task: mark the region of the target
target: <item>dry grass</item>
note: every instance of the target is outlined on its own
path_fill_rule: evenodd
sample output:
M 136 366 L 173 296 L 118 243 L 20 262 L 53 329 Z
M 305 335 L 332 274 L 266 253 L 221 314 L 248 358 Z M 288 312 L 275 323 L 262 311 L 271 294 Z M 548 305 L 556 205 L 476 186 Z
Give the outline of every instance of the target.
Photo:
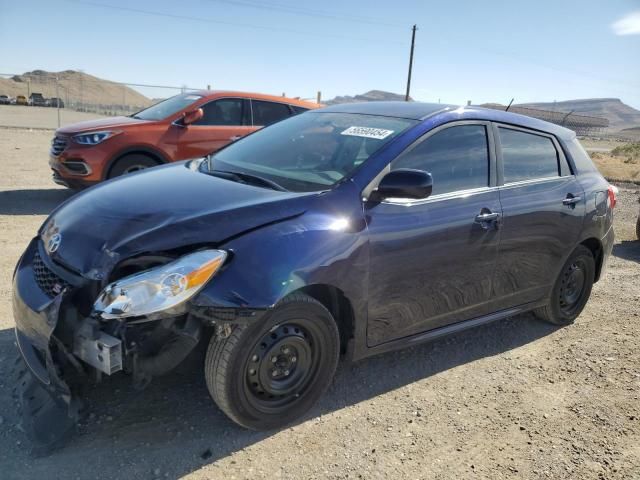
M 592 159 L 600 171 L 607 179 L 621 181 L 638 183 L 640 180 L 640 143 L 631 143 L 616 147 L 609 153 L 603 153 L 597 152 L 590 155 Z

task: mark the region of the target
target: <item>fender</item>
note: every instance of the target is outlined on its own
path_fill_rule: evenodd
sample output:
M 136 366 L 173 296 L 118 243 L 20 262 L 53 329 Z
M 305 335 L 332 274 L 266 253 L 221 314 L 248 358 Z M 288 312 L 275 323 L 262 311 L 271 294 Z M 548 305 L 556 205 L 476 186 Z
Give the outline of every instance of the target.
M 229 261 L 191 302 L 191 308 L 197 312 L 225 312 L 210 319 L 221 321 L 258 321 L 264 312 L 272 308 L 284 297 L 305 287 L 316 285 L 328 285 L 342 292 L 351 305 L 356 332 L 366 329 L 369 268 L 369 247 L 366 222 L 359 198 L 359 189 L 351 182 L 349 188 L 329 192 L 304 214 L 286 221 L 268 225 L 235 238 L 219 247 L 231 253 Z M 330 205 L 356 205 L 361 207 L 348 212 L 332 211 Z M 341 201 L 335 198 L 338 194 L 351 196 L 353 201 Z M 356 338 L 365 336 L 356 334 Z

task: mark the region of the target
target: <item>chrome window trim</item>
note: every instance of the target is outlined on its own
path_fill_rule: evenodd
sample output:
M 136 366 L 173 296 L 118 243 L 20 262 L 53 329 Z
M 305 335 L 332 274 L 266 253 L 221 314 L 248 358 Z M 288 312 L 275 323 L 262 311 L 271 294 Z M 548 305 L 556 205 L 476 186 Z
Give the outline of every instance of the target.
M 514 182 L 505 183 L 499 188 L 512 188 L 516 187 L 529 185 L 543 183 L 548 183 L 556 181 L 571 179 L 575 178 L 575 175 L 564 175 L 566 176 L 546 177 L 542 177 Z
M 501 187 L 497 186 L 488 186 L 477 188 L 445 193 L 430 196 L 424 199 L 394 198 L 388 198 L 381 201 L 380 204 L 385 204 L 409 207 L 453 199 L 463 198 L 475 195 L 494 191 L 498 191 Z

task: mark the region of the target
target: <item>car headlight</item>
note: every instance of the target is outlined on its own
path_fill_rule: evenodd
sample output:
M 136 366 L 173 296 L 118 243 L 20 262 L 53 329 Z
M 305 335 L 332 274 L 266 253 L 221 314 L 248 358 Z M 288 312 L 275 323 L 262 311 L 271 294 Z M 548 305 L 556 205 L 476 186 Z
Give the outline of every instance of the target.
M 147 315 L 171 309 L 183 303 L 197 293 L 213 276 L 223 264 L 227 256 L 226 251 L 216 250 L 203 250 L 182 257 L 167 264 L 125 277 L 110 284 L 102 291 L 94 305 L 94 310 L 106 319 L 123 318 Z
M 118 132 L 112 131 L 100 131 L 83 134 L 79 134 L 72 137 L 75 142 L 79 144 L 86 145 L 96 145 L 113 136 Z

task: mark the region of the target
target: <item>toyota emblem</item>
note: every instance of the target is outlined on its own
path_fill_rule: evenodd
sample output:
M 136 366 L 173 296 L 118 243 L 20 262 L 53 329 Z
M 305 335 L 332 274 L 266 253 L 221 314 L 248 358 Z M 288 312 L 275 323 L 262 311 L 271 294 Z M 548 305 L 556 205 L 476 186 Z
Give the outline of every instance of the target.
M 57 233 L 53 235 L 52 235 L 48 241 L 47 244 L 47 251 L 50 255 L 51 254 L 57 251 L 61 243 L 62 238 L 61 234 Z

